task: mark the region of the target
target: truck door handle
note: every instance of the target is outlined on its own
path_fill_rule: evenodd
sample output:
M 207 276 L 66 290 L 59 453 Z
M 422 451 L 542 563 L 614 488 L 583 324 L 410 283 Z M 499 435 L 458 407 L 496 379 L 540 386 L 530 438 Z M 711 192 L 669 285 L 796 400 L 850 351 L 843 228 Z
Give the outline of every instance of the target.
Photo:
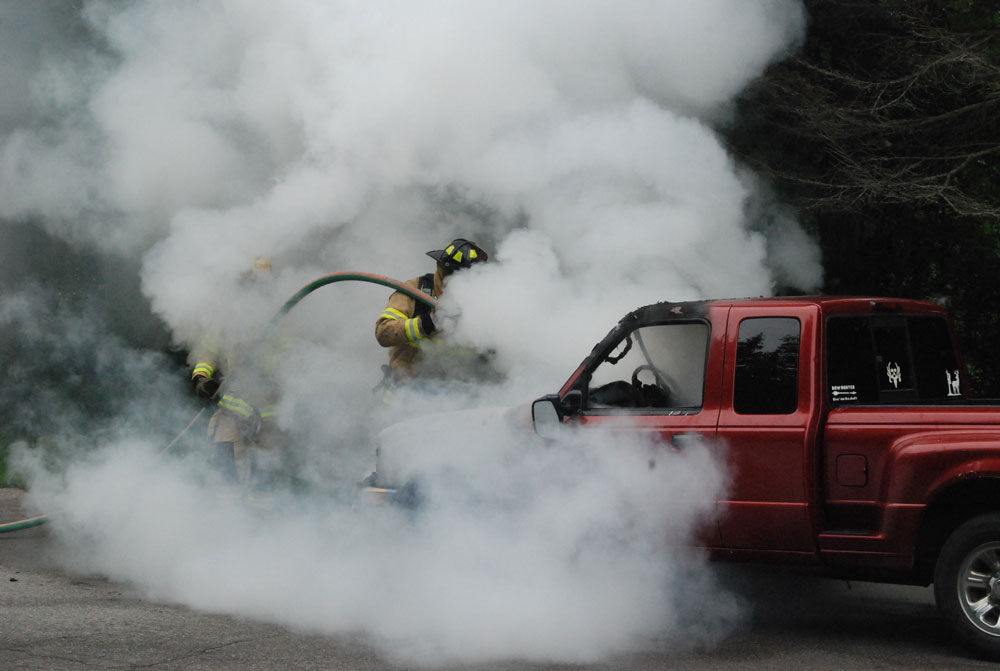
M 704 444 L 705 440 L 705 436 L 697 432 L 682 432 L 671 435 L 670 445 L 676 449 L 683 449 L 693 444 L 697 443 Z

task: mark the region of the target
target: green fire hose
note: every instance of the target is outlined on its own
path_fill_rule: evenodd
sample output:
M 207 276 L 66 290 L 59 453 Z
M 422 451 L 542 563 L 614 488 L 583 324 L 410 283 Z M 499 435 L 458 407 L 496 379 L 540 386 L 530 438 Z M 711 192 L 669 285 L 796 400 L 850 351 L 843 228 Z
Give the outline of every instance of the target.
M 433 308 L 437 308 L 438 302 L 429 295 L 398 280 L 380 275 L 356 271 L 343 271 L 322 276 L 303 287 L 285 302 L 269 323 L 260 340 L 266 339 L 273 327 L 293 308 L 310 293 L 326 285 L 344 281 L 358 281 L 378 284 L 398 291 Z M 44 524 L 50 520 L 51 515 L 41 515 L 27 519 L 8 523 L 0 523 L 0 534 L 26 529 Z M 204 411 L 203 407 L 181 432 L 162 450 L 161 454 L 170 449 L 191 427 Z
M 433 297 L 400 281 L 381 275 L 356 271 L 344 271 L 323 276 L 306 285 L 290 298 L 286 302 L 271 320 L 272 325 L 278 321 L 308 294 L 323 286 L 342 281 L 359 281 L 373 283 L 388 287 L 401 292 L 433 308 L 437 307 L 438 303 Z
M 14 522 L 0 524 L 0 533 L 4 533 L 16 531 L 42 525 L 49 521 L 50 515 L 41 515 L 38 516 Z

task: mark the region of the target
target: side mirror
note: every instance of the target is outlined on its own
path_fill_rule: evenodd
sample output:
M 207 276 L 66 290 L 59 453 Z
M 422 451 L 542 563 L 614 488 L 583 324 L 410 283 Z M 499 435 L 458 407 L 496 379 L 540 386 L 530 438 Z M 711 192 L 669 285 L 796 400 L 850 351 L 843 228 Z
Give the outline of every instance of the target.
M 549 395 L 536 400 L 532 404 L 532 421 L 536 434 L 544 439 L 553 440 L 559 435 L 562 421 L 558 408 L 559 398 L 555 395 Z

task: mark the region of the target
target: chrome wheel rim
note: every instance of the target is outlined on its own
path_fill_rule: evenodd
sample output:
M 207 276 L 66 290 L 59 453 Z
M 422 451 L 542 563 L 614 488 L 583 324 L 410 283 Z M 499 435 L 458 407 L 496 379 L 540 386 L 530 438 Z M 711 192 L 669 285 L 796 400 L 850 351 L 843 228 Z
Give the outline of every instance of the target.
M 978 546 L 968 553 L 960 567 L 957 586 L 959 601 L 963 612 L 969 621 L 979 630 L 991 636 L 1000 637 L 1000 542 L 990 542 Z

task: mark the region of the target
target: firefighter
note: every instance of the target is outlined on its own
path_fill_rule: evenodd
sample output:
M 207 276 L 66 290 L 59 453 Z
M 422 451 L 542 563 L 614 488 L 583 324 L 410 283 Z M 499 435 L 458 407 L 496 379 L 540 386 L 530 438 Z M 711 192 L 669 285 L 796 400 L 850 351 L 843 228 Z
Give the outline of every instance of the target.
M 389 366 L 383 366 L 384 380 L 376 389 L 387 388 L 414 378 L 453 378 L 464 371 L 469 378 L 481 373 L 486 355 L 448 346 L 443 352 L 437 337 L 442 332 L 433 309 L 398 290 L 392 294 L 385 309 L 377 319 L 375 329 L 376 340 L 381 346 L 389 348 Z M 488 253 L 474 242 L 458 237 L 443 249 L 426 252 L 437 262 L 436 271 L 410 280 L 405 283 L 436 298 L 442 297 L 447 279 L 453 274 L 488 260 Z
M 282 441 L 276 423 L 277 391 L 271 376 L 274 372 L 276 352 L 265 343 L 252 347 L 248 353 L 223 352 L 213 338 L 206 336 L 192 353 L 195 362 L 190 378 L 198 397 L 217 400 L 216 409 L 209 422 L 208 435 L 213 445 L 212 462 L 223 484 L 233 493 L 245 492 L 252 501 L 269 502 L 274 484 L 274 473 Z M 255 282 L 266 281 L 271 276 L 271 264 L 267 259 L 258 257 L 254 262 L 250 279 Z

